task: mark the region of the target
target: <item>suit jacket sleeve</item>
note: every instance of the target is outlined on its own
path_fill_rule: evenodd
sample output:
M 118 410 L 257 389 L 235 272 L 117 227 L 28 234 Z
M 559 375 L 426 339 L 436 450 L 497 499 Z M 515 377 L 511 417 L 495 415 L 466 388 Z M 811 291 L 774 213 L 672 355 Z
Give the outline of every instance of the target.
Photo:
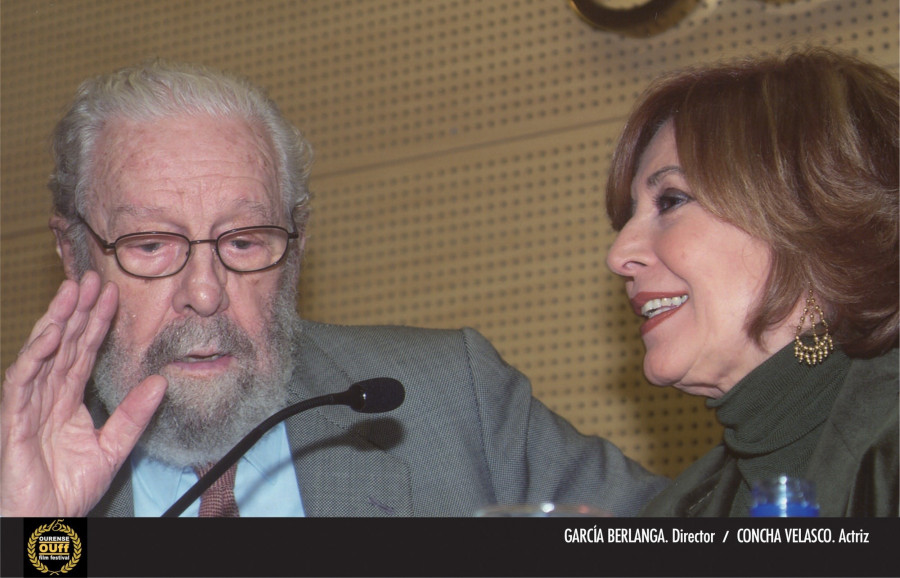
M 483 337 L 473 330 L 464 330 L 475 397 L 478 402 L 478 416 L 484 439 L 484 450 L 494 483 L 498 503 L 535 503 L 543 501 L 591 504 L 618 516 L 635 516 L 644 504 L 669 484 L 667 479 L 650 473 L 608 441 L 598 437 L 582 435 L 570 424 L 532 396 L 530 384 L 525 376 L 502 361 L 494 349 Z
M 296 427 L 288 424 L 293 446 L 304 461 L 296 464 L 305 510 L 311 515 L 471 516 L 478 508 L 494 504 L 520 504 L 550 501 L 589 504 L 620 516 L 635 515 L 646 502 L 668 484 L 668 479 L 650 474 L 604 439 L 581 434 L 533 397 L 528 378 L 505 362 L 487 340 L 471 328 L 458 331 L 389 327 L 344 327 L 305 322 L 299 372 L 294 381 L 305 397 L 337 390 L 359 380 L 375 377 L 393 377 L 404 383 L 407 398 L 398 409 L 378 417 L 358 415 L 344 408 L 321 408 L 315 416 L 297 416 Z

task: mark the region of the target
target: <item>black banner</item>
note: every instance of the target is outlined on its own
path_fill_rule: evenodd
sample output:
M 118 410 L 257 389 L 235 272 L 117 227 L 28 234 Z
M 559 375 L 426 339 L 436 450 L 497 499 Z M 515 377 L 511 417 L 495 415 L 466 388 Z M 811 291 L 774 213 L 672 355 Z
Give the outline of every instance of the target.
M 900 519 L 747 518 L 743 519 L 492 518 L 370 519 L 245 518 L 237 519 L 61 519 L 3 518 L 0 576 L 51 575 L 35 571 L 34 546 L 55 527 L 56 541 L 70 536 L 68 548 L 52 541 L 43 549 L 74 552 L 73 535 L 79 539 L 80 557 L 64 575 L 118 576 L 651 576 L 900 576 Z M 44 563 L 46 570 L 60 572 Z

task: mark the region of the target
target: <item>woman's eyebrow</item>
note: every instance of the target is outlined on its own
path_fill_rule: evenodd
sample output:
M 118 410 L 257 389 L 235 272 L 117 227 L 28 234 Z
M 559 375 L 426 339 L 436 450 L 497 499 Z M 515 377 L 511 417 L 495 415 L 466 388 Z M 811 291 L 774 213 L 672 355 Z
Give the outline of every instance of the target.
M 646 182 L 648 187 L 655 187 L 664 176 L 673 172 L 683 176 L 684 173 L 681 167 L 677 165 L 667 165 L 657 170 L 648 177 Z

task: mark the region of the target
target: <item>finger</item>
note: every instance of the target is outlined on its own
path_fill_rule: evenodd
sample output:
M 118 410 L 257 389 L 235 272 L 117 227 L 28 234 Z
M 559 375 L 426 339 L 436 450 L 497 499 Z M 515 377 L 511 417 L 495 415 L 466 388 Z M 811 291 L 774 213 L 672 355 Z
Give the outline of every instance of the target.
M 3 413 L 8 417 L 12 412 L 19 413 L 25 410 L 29 405 L 40 406 L 44 395 L 51 393 L 42 385 L 62 340 L 65 328 L 77 305 L 79 293 L 79 285 L 75 281 L 65 280 L 60 286 L 47 311 L 37 322 L 16 360 L 6 371 L 3 386 Z
M 13 365 L 7 369 L 4 382 L 4 389 L 10 389 L 22 395 L 30 396 L 36 387 L 34 381 L 45 377 L 54 355 L 60 345 L 66 324 L 74 311 L 78 300 L 78 284 L 70 279 L 62 283 L 44 315 L 39 319 Z M 20 409 L 24 406 L 17 402 L 16 407 Z
M 155 375 L 147 378 L 131 391 L 128 394 L 111 415 L 100 432 L 99 442 L 102 448 L 107 454 L 113 466 L 117 470 L 131 452 L 152 418 L 163 398 L 168 385 L 165 377 Z
M 66 322 L 63 334 L 63 344 L 67 345 L 80 337 L 88 321 L 100 295 L 100 278 L 94 271 L 87 271 L 78 285 L 78 294 L 74 309 Z
M 45 332 L 48 326 L 53 325 L 63 328 L 74 311 L 78 298 L 78 285 L 75 281 L 69 280 L 65 280 L 60 286 L 56 294 L 49 304 L 47 311 L 36 323 L 20 354 L 35 340 Z
M 94 308 L 91 312 L 91 316 L 85 331 L 85 341 L 88 345 L 99 347 L 107 333 L 110 325 L 118 307 L 118 288 L 114 283 L 109 282 L 104 285 Z
M 100 278 L 94 271 L 87 271 L 83 277 L 79 285 L 78 297 L 74 311 L 66 322 L 59 351 L 54 361 L 54 371 L 58 374 L 67 374 L 78 356 L 79 342 L 91 316 L 100 294 Z
M 14 363 L 6 369 L 2 390 L 4 412 L 17 412 L 23 410 L 31 400 L 38 401 L 34 398 L 35 380 L 37 376 L 45 366 L 47 357 L 57 348 L 61 338 L 61 329 L 55 323 L 44 327 L 44 331 L 25 346 Z
M 86 380 L 91 374 L 100 347 L 109 330 L 110 325 L 118 306 L 118 290 L 115 284 L 107 283 L 103 288 L 92 310 L 78 342 L 77 353 L 71 369 L 71 373 Z
M 92 310 L 101 292 L 102 284 L 100 277 L 95 271 L 87 271 L 82 278 L 79 286 L 80 290 L 78 302 L 76 306 L 76 312 L 86 315 Z

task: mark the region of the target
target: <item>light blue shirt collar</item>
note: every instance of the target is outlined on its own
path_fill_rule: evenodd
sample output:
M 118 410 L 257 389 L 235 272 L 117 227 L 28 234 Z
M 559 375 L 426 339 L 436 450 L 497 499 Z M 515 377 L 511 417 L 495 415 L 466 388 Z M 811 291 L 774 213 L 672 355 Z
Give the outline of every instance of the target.
M 285 426 L 283 422 L 275 426 L 250 448 L 238 462 L 235 484 L 235 498 L 242 517 L 284 517 L 305 516 Z M 138 447 L 131 455 L 133 491 L 135 517 L 159 517 L 176 501 L 196 483 L 197 477 L 192 468 L 176 468 L 150 457 Z M 199 498 L 182 513 L 180 517 L 195 517 L 199 514 Z

